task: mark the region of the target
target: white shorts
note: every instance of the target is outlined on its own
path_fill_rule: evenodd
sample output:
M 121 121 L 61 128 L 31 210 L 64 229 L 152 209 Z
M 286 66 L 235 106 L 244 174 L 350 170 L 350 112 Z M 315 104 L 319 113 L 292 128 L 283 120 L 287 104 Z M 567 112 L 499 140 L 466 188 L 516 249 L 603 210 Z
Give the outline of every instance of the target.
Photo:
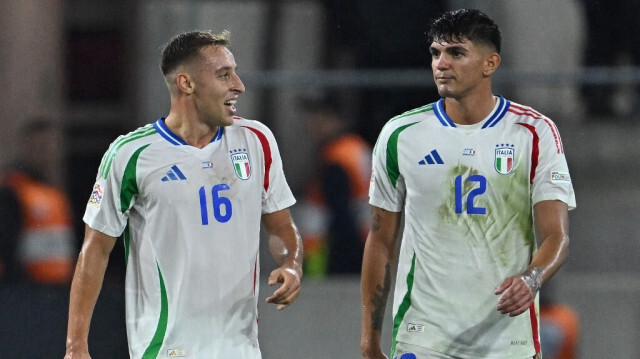
M 393 359 L 461 359 L 460 357 L 456 357 L 433 351 L 423 347 L 409 344 L 403 343 L 398 342 L 396 346 L 396 352 Z M 541 356 L 535 356 L 531 359 L 539 359 Z

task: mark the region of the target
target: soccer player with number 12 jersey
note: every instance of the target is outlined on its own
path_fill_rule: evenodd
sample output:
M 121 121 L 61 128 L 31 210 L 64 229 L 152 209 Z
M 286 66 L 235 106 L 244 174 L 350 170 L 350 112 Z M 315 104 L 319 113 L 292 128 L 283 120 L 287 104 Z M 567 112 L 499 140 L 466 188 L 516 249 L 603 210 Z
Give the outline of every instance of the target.
M 374 150 L 370 202 L 372 206 L 372 224 L 365 250 L 362 274 L 362 300 L 363 310 L 361 345 L 363 358 L 386 358 L 380 347 L 381 328 L 391 281 L 392 263 L 396 257 L 396 239 L 402 231 L 394 295 L 391 357 L 400 359 L 419 358 L 473 358 L 520 359 L 540 357 L 537 297 L 539 289 L 561 266 L 568 253 L 568 210 L 575 207 L 575 198 L 560 136 L 554 123 L 539 112 L 491 93 L 491 76 L 500 64 L 500 32 L 491 18 L 479 11 L 466 9 L 445 13 L 433 23 L 429 34 L 432 71 L 441 99 L 434 103 L 405 113 L 390 120 L 382 129 Z

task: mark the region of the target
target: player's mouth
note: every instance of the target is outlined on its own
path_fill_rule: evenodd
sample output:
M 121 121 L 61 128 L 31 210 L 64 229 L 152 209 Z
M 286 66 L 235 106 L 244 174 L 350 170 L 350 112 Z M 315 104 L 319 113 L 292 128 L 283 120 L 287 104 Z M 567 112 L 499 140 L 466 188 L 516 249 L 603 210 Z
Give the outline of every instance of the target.
M 225 107 L 233 114 L 237 113 L 236 112 L 235 103 L 236 105 L 236 100 L 234 99 L 230 100 L 228 100 L 224 102 Z
M 436 76 L 436 81 L 441 82 L 447 82 L 453 79 L 453 77 L 447 76 Z

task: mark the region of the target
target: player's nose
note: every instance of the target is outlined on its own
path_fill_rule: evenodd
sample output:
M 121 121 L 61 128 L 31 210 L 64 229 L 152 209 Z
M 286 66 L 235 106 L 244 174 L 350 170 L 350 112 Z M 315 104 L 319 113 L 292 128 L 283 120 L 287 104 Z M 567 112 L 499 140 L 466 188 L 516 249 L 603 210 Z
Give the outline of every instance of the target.
M 233 78 L 232 89 L 232 91 L 239 92 L 237 93 L 241 93 L 245 92 L 245 87 L 242 81 L 238 75 L 236 73 Z
M 441 70 L 444 69 L 448 69 L 450 66 L 450 60 L 447 56 L 443 54 L 444 55 L 439 56 L 433 60 L 434 62 L 434 67 Z

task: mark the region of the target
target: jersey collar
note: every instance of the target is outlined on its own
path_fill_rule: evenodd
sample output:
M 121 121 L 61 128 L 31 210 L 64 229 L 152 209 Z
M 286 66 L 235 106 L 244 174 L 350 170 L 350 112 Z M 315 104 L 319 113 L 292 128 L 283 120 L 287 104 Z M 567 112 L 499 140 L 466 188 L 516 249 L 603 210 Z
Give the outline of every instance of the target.
M 510 101 L 506 100 L 503 96 L 497 95 L 497 103 L 492 112 L 484 122 L 482 129 L 495 126 L 504 116 L 508 109 L 510 105 Z M 446 113 L 444 107 L 444 98 L 442 98 L 436 102 L 433 107 L 436 116 L 443 126 L 448 127 L 457 127 L 456 125 L 449 117 Z
M 154 127 L 160 135 L 170 143 L 174 145 L 188 145 L 184 140 L 174 133 L 166 126 L 164 117 L 160 117 L 153 125 Z M 211 143 L 221 139 L 224 133 L 224 127 L 219 125 L 216 134 L 212 137 Z

